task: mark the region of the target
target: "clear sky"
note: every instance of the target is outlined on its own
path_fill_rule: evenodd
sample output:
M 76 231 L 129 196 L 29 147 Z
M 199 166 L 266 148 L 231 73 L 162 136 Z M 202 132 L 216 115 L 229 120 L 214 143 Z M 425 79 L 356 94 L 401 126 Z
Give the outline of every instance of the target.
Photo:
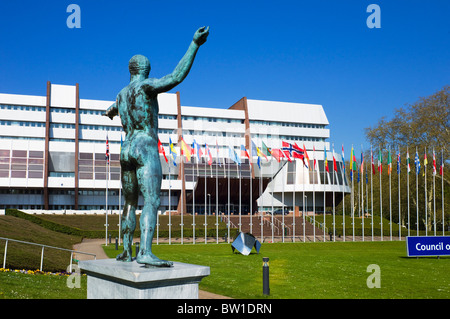
M 189 0 L 153 1 L 58 0 L 54 1 L 0 1 L 0 93 L 45 95 L 47 81 L 57 84 L 80 85 L 80 97 L 87 99 L 114 100 L 116 95 L 129 81 L 128 62 L 132 55 L 139 53 L 148 56 L 152 65 L 151 77 L 161 77 L 171 72 L 185 52 L 197 27 L 210 25 L 210 34 L 207 42 L 199 51 L 189 76 L 173 92 L 180 91 L 182 105 L 208 107 L 227 108 L 244 96 L 253 99 L 319 104 L 323 106 L 330 122 L 331 136 L 330 142 L 335 144 L 335 150 L 340 153 L 341 143 L 345 146 L 347 158 L 353 143 L 357 155 L 363 143 L 366 150 L 369 146 L 365 139 L 364 128 L 376 124 L 381 116 L 391 117 L 394 109 L 433 93 L 450 83 L 450 1 L 385 0 L 307 1 L 226 0 L 195 1 Z M 373 3 L 380 6 L 381 28 L 369 29 L 365 21 L 371 13 L 366 12 L 367 6 Z M 79 4 L 81 28 L 68 29 L 66 22 L 69 15 L 66 10 L 70 3 Z

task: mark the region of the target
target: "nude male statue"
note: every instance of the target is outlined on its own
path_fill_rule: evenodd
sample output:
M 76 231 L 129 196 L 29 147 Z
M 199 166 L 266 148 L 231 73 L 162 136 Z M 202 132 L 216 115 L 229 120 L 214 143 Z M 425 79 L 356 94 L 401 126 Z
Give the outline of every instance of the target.
M 124 251 L 115 258 L 118 260 L 131 262 L 133 234 L 136 226 L 136 217 L 135 213 L 138 203 L 139 190 L 143 193 L 144 205 L 140 219 L 141 240 L 139 253 L 136 259 L 138 263 L 154 266 L 169 267 L 174 264 L 169 261 L 161 260 L 152 253 L 152 240 L 154 235 L 157 216 L 157 210 L 160 204 L 160 194 L 162 173 L 158 149 L 158 114 L 159 110 L 157 95 L 170 90 L 183 81 L 189 72 L 199 47 L 206 42 L 210 27 L 202 27 L 197 30 L 187 51 L 172 73 L 158 79 L 148 77 L 150 70 L 150 64 L 148 59 L 141 55 L 135 55 L 129 60 L 130 83 L 119 92 L 115 102 L 103 115 L 107 116 L 112 119 L 119 114 L 126 137 L 121 150 L 120 159 L 122 171 L 122 184 L 125 201 L 121 222 L 121 229 L 123 233 Z

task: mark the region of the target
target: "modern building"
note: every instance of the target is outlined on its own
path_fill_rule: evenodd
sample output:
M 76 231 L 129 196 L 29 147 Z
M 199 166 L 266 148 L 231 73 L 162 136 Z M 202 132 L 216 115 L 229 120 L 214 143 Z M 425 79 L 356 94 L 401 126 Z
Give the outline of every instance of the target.
M 333 173 L 333 152 L 329 141 L 330 137 L 329 123 L 322 105 L 254 100 L 243 98 L 227 109 L 181 106 L 179 93 L 159 94 L 159 136 L 167 159 L 160 153 L 163 175 L 160 212 L 173 211 L 192 213 L 194 206 L 197 213 L 233 212 L 242 214 L 285 207 L 291 211 L 323 211 L 325 199 L 329 208 L 334 198 L 336 205 L 341 201 L 343 194 L 351 192 L 347 181 L 342 174 L 342 157 L 334 152 L 338 172 Z M 0 209 L 16 208 L 28 211 L 103 211 L 107 209 L 117 213 L 123 203 L 120 178 L 120 145 L 125 136 L 118 116 L 113 120 L 101 115 L 114 101 L 80 99 L 78 86 L 58 85 L 48 82 L 46 94 L 42 96 L 0 94 Z M 306 148 L 310 160 L 307 168 L 300 159 L 281 159 L 279 163 L 273 156 L 265 156 L 251 150 L 253 144 L 262 151 L 263 144 L 272 149 L 282 149 L 282 141 Z M 196 152 L 189 161 L 180 153 L 181 138 L 191 147 L 195 140 L 204 154 L 208 144 L 209 153 L 198 158 Z M 330 165 L 330 174 L 324 171 L 324 148 Z M 110 164 L 106 161 L 106 140 L 109 144 Z M 176 153 L 175 159 L 171 156 L 170 140 Z M 240 150 L 243 145 L 252 161 Z M 317 170 L 313 169 L 314 158 L 318 164 Z

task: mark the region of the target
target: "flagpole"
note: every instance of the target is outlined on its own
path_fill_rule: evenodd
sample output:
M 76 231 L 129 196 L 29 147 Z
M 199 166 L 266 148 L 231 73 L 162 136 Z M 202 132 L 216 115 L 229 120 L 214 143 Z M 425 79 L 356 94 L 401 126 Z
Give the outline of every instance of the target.
M 419 211 L 418 192 L 418 180 L 419 172 L 417 168 L 418 164 L 417 162 L 418 160 L 420 166 L 420 160 L 418 156 L 417 145 L 416 147 L 416 156 L 415 160 L 416 174 L 416 229 L 416 236 L 419 236 Z
M 342 174 L 342 193 L 343 199 L 342 197 L 343 209 L 343 223 L 342 221 L 343 229 L 343 240 L 345 243 L 345 181 L 346 179 L 345 164 L 344 147 L 342 144 L 342 162 L 341 166 Z
M 218 167 L 217 163 L 219 159 L 219 153 L 218 149 L 217 140 L 216 141 L 216 163 L 215 162 L 216 168 L 216 189 L 215 187 L 216 193 L 215 192 L 216 202 L 216 213 L 215 211 L 216 217 L 216 244 L 220 243 L 219 242 L 219 234 L 218 225 L 219 227 L 218 218 L 219 211 L 218 208 Z
M 372 234 L 371 232 L 372 237 L 372 241 L 374 241 L 374 221 L 373 202 L 373 180 L 374 170 L 373 155 L 372 144 L 371 147 L 371 169 L 372 171 L 370 175 L 371 175 L 371 228 Z
M 381 144 L 379 147 L 379 170 L 380 188 L 380 218 L 381 232 L 380 230 L 381 237 L 381 241 L 383 241 L 383 222 L 382 203 L 382 157 Z
M 401 220 L 401 199 L 400 190 L 401 186 L 400 181 L 401 168 L 400 163 L 400 147 L 398 144 L 398 159 L 397 163 L 398 167 L 398 200 L 399 216 L 398 220 L 399 232 L 399 242 L 401 239 L 401 229 L 402 225 Z
M 389 153 L 388 157 L 389 165 L 388 163 L 389 169 L 388 167 L 389 179 L 389 238 L 392 242 L 392 198 L 391 194 L 392 194 L 391 190 L 391 186 L 392 164 L 391 147 L 389 144 Z
M 352 180 L 352 194 L 351 198 L 352 206 L 351 213 L 352 211 L 352 233 L 353 241 L 355 241 L 355 199 L 354 182 L 355 176 L 353 176 L 353 156 L 354 158 L 353 143 L 352 145 L 352 151 L 350 154 L 350 173 Z
M 409 192 L 409 182 L 410 166 L 409 149 L 407 145 L 407 147 L 407 186 L 407 214 L 408 232 L 408 236 L 410 236 L 410 209 Z
M 361 210 L 362 228 L 362 241 L 364 241 L 364 169 L 363 165 L 364 165 L 363 151 L 363 147 L 361 144 L 361 169 L 360 167 L 361 175 L 361 180 L 360 178 L 361 186 Z
M 239 228 L 239 232 L 241 232 L 241 224 L 242 226 L 241 219 L 241 192 L 241 166 L 236 163 L 236 167 L 238 175 L 239 183 L 239 222 L 238 226 Z
M 443 236 L 445 236 L 444 213 L 444 168 L 443 153 L 443 149 L 441 149 L 441 166 L 440 170 L 442 170 L 441 187 L 442 187 L 441 191 L 442 197 L 442 228 Z
M 305 223 L 305 212 L 306 214 L 305 205 L 305 172 L 304 167 L 305 169 L 305 162 L 304 164 L 305 159 L 304 157 L 303 161 L 302 172 L 303 178 L 302 176 L 303 182 L 303 203 L 303 238 L 303 242 L 306 242 Z M 305 157 L 305 154 L 304 155 Z
M 315 180 L 316 166 L 315 151 L 315 147 L 313 143 L 313 215 L 314 223 L 313 221 L 314 227 L 314 243 L 316 238 L 315 229 L 316 222 L 315 202 Z
M 251 159 L 249 159 L 250 167 L 249 177 L 250 189 L 250 207 L 249 211 L 250 217 L 250 233 L 252 233 L 253 224 L 252 221 L 253 208 L 252 197 L 252 185 L 253 181 L 252 170 L 254 173 L 253 166 L 253 160 L 252 149 L 250 152 Z M 251 146 L 251 143 L 250 144 Z
M 333 240 L 335 243 L 336 239 L 336 224 L 335 203 L 335 196 L 336 194 L 334 192 L 334 172 L 335 174 L 334 167 L 335 162 L 334 153 L 334 142 L 333 145 L 333 185 L 330 187 L 332 187 L 333 195 Z
M 105 245 L 107 245 L 108 233 L 108 197 L 109 169 L 109 142 L 108 135 L 106 135 L 106 181 L 106 185 L 105 204 L 106 211 L 105 220 L 105 225 L 106 229 L 105 236 Z
M 285 178 L 284 172 L 282 172 L 282 240 L 283 244 L 285 242 L 284 233 L 284 223 L 285 225 L 284 216 L 284 204 L 285 206 L 284 196 Z M 287 169 L 286 170 L 287 172 Z
M 171 175 L 170 162 L 169 164 L 169 225 L 168 223 L 169 229 L 169 245 L 171 245 Z M 172 156 L 172 161 L 173 159 L 173 154 Z
M 435 180 L 436 170 L 435 151 L 433 146 L 433 210 L 434 218 L 433 216 L 434 230 L 434 236 L 436 236 L 436 210 L 435 191 Z
M 296 203 L 296 192 L 297 174 L 297 163 L 294 157 L 294 164 L 295 162 L 294 169 L 294 175 L 293 177 L 294 181 L 293 202 L 293 221 L 292 225 L 293 229 L 293 242 L 295 242 L 295 221 Z
M 122 184 L 121 175 L 122 177 L 121 166 L 119 166 L 120 175 L 119 188 L 119 222 L 118 226 L 119 230 L 118 243 L 119 247 L 121 244 L 121 216 L 122 212 L 121 207 L 121 199 L 122 195 L 121 194 Z
M 205 162 L 204 167 L 205 184 L 204 189 L 204 218 L 205 236 L 205 244 L 207 244 L 207 176 L 206 169 L 207 171 L 206 164 Z M 205 152 L 206 154 L 207 152 L 207 150 L 205 146 Z M 206 146 L 206 143 L 205 144 Z
M 228 223 L 227 221 L 228 237 L 227 242 L 230 243 L 230 166 L 231 166 L 229 162 L 228 165 Z
M 262 188 L 263 188 L 262 173 L 262 169 L 260 166 L 260 185 L 259 183 L 260 189 L 260 193 L 259 191 L 261 201 L 261 205 L 260 220 L 260 238 L 262 244 L 263 242 L 263 223 L 264 205 L 264 198 Z
M 274 176 L 273 168 L 273 164 L 271 161 L 271 176 L 272 174 L 271 181 L 272 186 L 271 203 L 271 213 L 272 211 L 271 218 L 271 236 L 272 244 L 274 241 L 274 203 L 273 205 L 274 197 L 274 189 L 273 174 Z M 273 160 L 273 155 L 272 158 Z
M 326 239 L 326 229 L 325 231 L 326 219 L 325 215 L 326 211 L 326 193 L 325 189 L 326 185 L 326 164 L 327 160 L 326 151 L 326 145 L 324 141 L 324 178 L 323 182 L 324 194 L 323 203 L 324 201 L 323 212 L 323 240 L 325 243 Z
M 428 225 L 427 200 L 427 165 L 426 150 L 426 146 L 425 149 L 424 169 L 425 183 L 424 181 L 425 186 L 425 190 L 424 192 L 425 198 L 424 196 L 425 212 L 425 236 L 428 236 Z

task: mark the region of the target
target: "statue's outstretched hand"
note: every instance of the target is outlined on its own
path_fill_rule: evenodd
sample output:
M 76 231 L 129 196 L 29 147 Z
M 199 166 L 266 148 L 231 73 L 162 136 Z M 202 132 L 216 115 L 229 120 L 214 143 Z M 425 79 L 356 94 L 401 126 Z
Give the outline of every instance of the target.
M 193 41 L 198 45 L 200 46 L 204 44 L 206 41 L 209 34 L 209 26 L 207 27 L 202 27 L 198 29 L 194 35 Z

